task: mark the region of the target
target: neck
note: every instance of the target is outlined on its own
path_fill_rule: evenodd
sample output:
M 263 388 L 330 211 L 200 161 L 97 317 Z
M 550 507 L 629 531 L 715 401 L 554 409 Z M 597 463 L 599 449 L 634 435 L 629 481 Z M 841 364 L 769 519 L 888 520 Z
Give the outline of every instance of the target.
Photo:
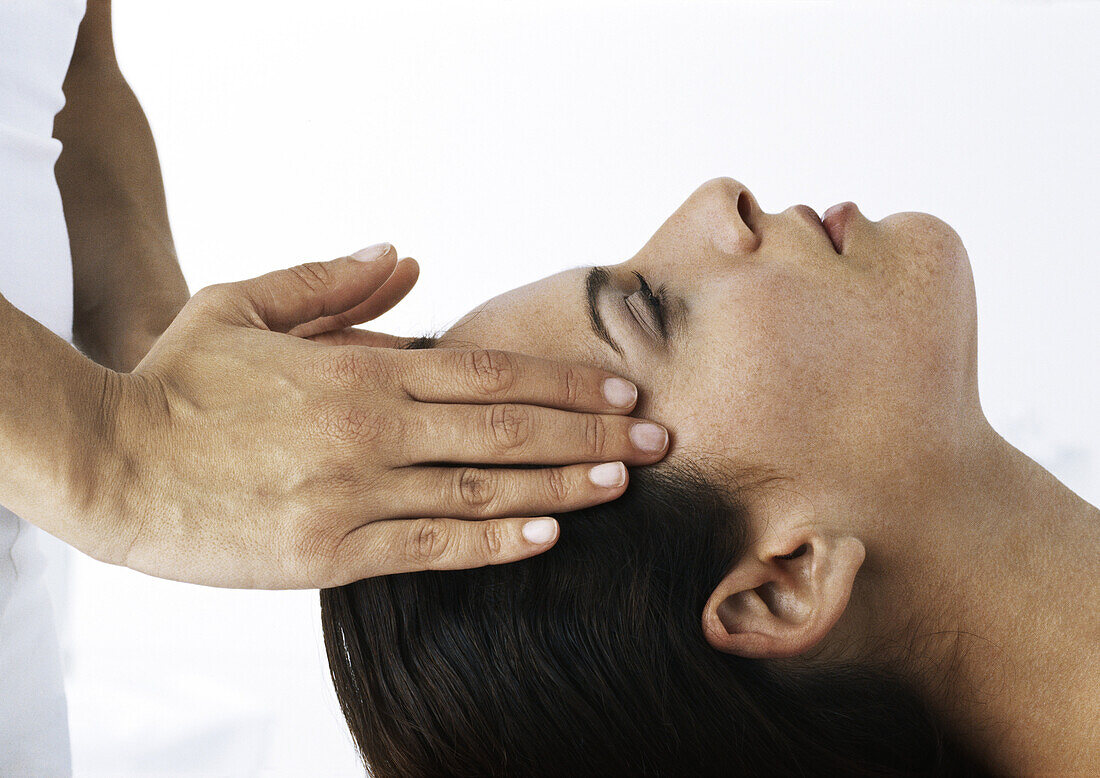
M 876 633 L 903 637 L 903 651 L 895 661 L 962 741 L 999 774 L 1100 774 L 1100 722 L 1096 713 L 1100 708 L 1100 583 L 1100 511 L 1076 495 L 1045 470 L 990 429 L 988 439 L 951 468 L 915 512 L 911 494 L 900 519 L 904 531 L 883 544 L 881 579 L 866 611 Z

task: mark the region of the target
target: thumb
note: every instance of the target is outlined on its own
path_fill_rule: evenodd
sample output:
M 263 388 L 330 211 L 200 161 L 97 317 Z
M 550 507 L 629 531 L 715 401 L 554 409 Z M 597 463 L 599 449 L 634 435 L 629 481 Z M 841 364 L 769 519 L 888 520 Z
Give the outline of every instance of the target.
M 273 272 L 232 285 L 244 298 L 243 302 L 255 315 L 251 320 L 258 320 L 273 331 L 286 332 L 298 325 L 320 318 L 345 312 L 361 303 L 382 286 L 393 273 L 397 263 L 397 253 L 389 243 L 379 243 L 348 256 L 325 262 L 312 262 Z
M 352 308 L 336 315 L 320 318 L 297 326 L 287 333 L 298 337 L 311 337 L 320 333 L 344 329 L 375 319 L 394 307 L 404 298 L 416 283 L 419 273 L 418 263 L 412 258 L 407 257 L 398 261 L 391 275 L 377 290 L 366 299 Z

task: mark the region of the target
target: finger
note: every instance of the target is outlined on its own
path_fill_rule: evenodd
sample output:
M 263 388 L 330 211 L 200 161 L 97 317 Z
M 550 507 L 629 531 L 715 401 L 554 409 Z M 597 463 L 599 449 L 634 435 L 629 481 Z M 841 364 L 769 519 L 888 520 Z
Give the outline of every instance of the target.
M 611 463 L 575 465 L 557 468 L 512 469 L 507 468 L 443 467 L 407 468 L 399 472 L 400 484 L 387 501 L 386 515 L 395 518 L 442 515 L 466 519 L 480 519 L 567 512 L 603 503 L 621 496 L 627 485 L 627 470 L 621 461 Z
M 519 403 L 541 405 L 570 410 L 610 413 L 629 413 L 637 401 L 637 389 L 634 384 L 599 368 L 583 365 L 562 363 L 522 354 L 497 350 L 434 349 L 408 352 L 400 357 L 398 377 L 405 389 L 414 399 L 434 403 Z
M 419 266 L 413 258 L 404 258 L 399 261 L 388 279 L 365 300 L 349 310 L 302 324 L 290 330 L 289 334 L 301 337 L 308 337 L 325 332 L 344 329 L 377 318 L 391 309 L 406 296 L 415 284 L 419 275 Z
M 483 405 L 424 404 L 415 406 L 417 414 L 401 455 L 404 465 L 430 463 L 562 465 L 575 463 L 621 460 L 630 465 L 651 464 L 661 459 L 667 451 L 670 436 L 663 426 L 633 417 L 615 415 L 583 414 L 530 405 L 510 404 Z
M 382 521 L 369 523 L 349 533 L 338 547 L 332 563 L 336 581 L 331 585 L 342 585 L 362 578 L 426 570 L 447 570 L 466 569 L 518 561 L 548 550 L 554 545 L 560 534 L 558 522 L 549 516 L 532 519 L 513 518 L 471 522 L 445 518 Z
M 286 332 L 303 323 L 338 314 L 356 307 L 380 288 L 392 274 L 396 265 L 396 251 L 388 244 L 378 244 L 353 255 L 326 262 L 313 262 L 274 272 L 249 280 L 228 285 L 228 292 L 240 295 L 246 322 L 253 324 L 260 322 L 273 331 Z
M 355 328 L 347 328 L 317 334 L 308 337 L 309 340 L 327 345 L 347 345 L 364 346 L 380 348 L 405 349 L 418 338 L 398 336 Z

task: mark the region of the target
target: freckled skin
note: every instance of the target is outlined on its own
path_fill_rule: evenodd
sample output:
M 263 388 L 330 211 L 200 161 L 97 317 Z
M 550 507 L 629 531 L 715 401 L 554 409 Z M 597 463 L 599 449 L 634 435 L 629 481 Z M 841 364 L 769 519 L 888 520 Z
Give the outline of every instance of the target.
M 843 256 L 838 256 L 825 233 L 792 211 L 765 215 L 739 182 L 719 177 L 699 187 L 631 260 L 608 267 L 620 294 L 607 296 L 603 310 L 608 329 L 625 350 L 622 359 L 593 336 L 586 319 L 583 283 L 586 268 L 565 271 L 493 298 L 460 320 L 443 341 L 456 340 L 601 365 L 633 379 L 641 389 L 639 412 L 668 426 L 673 436 L 672 455 L 718 453 L 735 467 L 768 467 L 816 492 L 843 484 L 866 491 L 869 479 L 887 479 L 938 452 L 957 451 L 986 428 L 977 394 L 975 297 L 969 262 L 960 239 L 948 225 L 924 213 L 900 213 L 874 223 L 858 214 L 849 222 Z M 641 272 L 653 288 L 666 284 L 672 295 L 683 298 L 684 320 L 668 349 L 652 344 L 632 320 L 621 298 L 638 288 L 630 271 Z M 739 195 L 747 197 L 749 228 L 738 209 Z
M 751 548 L 723 580 L 746 581 L 810 536 L 860 553 L 815 552 L 809 589 L 799 589 L 780 575 L 758 590 L 792 624 L 813 624 L 829 598 L 803 599 L 799 593 L 831 583 L 847 563 L 859 568 L 842 613 L 819 646 L 833 661 L 882 661 L 906 676 L 963 739 L 999 774 L 1098 774 L 1095 676 L 1100 670 L 1096 625 L 1100 513 L 992 430 L 979 405 L 976 369 L 976 303 L 969 258 L 957 234 L 939 219 L 923 213 L 898 213 L 873 223 L 853 212 L 840 256 L 824 233 L 797 209 L 765 214 L 740 182 L 716 178 L 700 186 L 628 262 L 607 265 L 612 288 L 598 301 L 607 329 L 623 350 L 622 358 L 592 334 L 587 318 L 583 268 L 565 271 L 491 299 L 462 319 L 440 343 L 457 341 L 600 365 L 633 380 L 641 389 L 637 413 L 666 424 L 671 434 L 670 457 L 691 457 L 748 485 L 765 484 L 741 495 L 747 509 Z M 682 316 L 667 348 L 647 335 L 624 300 L 640 287 L 630 271 L 641 272 L 654 290 L 665 284 Z M 736 622 L 740 594 L 720 602 L 715 623 Z M 704 632 L 713 646 L 732 634 L 704 619 Z

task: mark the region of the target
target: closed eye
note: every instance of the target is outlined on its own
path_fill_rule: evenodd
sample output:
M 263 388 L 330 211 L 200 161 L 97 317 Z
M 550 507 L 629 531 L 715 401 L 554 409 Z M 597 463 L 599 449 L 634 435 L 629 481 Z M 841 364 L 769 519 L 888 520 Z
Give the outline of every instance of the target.
M 655 293 L 641 274 L 633 273 L 640 287 L 630 295 L 622 295 L 618 289 L 616 296 L 622 297 L 630 314 L 647 333 L 661 346 L 669 346 L 671 335 L 683 326 L 685 305 L 683 299 L 670 294 L 663 283 Z M 597 266 L 591 268 L 584 276 L 583 286 L 584 300 L 592 333 L 601 341 L 607 344 L 620 358 L 624 358 L 624 350 L 608 330 L 600 310 L 600 298 L 612 285 L 611 275 L 606 268 Z
M 663 287 L 659 288 L 655 294 L 641 273 L 634 270 L 633 274 L 639 282 L 639 289 L 624 298 L 628 307 L 634 317 L 645 330 L 653 337 L 663 342 L 667 341 L 668 336 L 666 314 L 666 306 L 663 299 L 664 293 Z

